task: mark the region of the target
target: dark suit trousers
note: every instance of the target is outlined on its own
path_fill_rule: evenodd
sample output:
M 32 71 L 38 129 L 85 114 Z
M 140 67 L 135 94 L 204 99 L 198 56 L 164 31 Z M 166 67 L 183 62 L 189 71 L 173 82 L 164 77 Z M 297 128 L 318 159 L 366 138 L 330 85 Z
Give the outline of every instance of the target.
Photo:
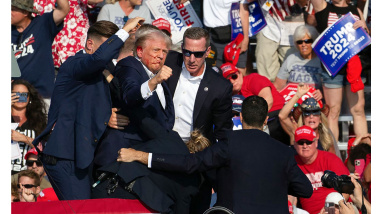
M 54 190 L 59 200 L 69 200 L 86 199 L 90 199 L 91 195 L 91 185 L 93 182 L 91 175 L 92 164 L 88 167 L 84 169 L 80 169 L 75 167 L 74 161 L 70 160 L 63 159 L 57 158 L 57 163 L 54 165 L 48 164 L 43 161 L 45 170 L 48 176 Z

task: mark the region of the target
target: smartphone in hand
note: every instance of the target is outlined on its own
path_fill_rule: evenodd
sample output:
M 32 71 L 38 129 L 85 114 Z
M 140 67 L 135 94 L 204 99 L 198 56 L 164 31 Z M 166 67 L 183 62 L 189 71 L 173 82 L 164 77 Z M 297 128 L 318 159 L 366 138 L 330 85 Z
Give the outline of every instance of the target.
M 16 95 L 20 97 L 19 98 L 18 102 L 27 102 L 27 99 L 28 93 L 22 93 L 16 92 Z
M 360 177 L 361 177 L 364 171 L 365 164 L 365 160 L 363 159 L 355 159 L 354 164 L 355 162 L 355 173 L 358 173 Z

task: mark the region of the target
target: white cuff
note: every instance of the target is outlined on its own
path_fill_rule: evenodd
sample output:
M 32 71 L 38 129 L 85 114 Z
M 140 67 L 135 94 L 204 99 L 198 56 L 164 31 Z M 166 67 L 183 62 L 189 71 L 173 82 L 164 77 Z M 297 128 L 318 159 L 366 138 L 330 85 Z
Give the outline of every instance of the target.
M 130 34 L 123 29 L 118 30 L 115 34 L 116 35 L 124 42 L 128 39 L 129 35 Z
M 148 168 L 151 168 L 152 157 L 152 153 L 149 153 L 148 158 Z
M 149 80 L 147 81 L 142 84 L 140 89 L 141 93 L 143 99 L 146 100 L 151 96 L 152 96 L 152 95 L 155 90 L 151 91 L 150 90 L 148 83 Z

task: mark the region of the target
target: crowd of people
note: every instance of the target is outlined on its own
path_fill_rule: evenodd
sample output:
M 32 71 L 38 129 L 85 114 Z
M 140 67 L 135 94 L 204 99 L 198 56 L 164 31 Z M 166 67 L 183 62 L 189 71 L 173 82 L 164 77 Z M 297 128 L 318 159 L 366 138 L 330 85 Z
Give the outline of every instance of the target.
M 369 56 L 362 52 L 352 57 L 336 76 L 330 76 L 312 48 L 312 44 L 322 32 L 342 16 L 351 12 L 355 18 L 354 29 L 362 28 L 370 35 L 370 0 L 332 0 L 258 1 L 268 25 L 255 36 L 257 42 L 255 53 L 257 72 L 249 68 L 251 54 L 249 42 L 249 5 L 256 0 L 178 0 L 163 2 L 179 8 L 191 2 L 204 27 L 188 27 L 183 33 L 182 41 L 174 45 L 171 39 L 173 26 L 165 18 L 153 16 L 145 0 L 61 0 L 51 1 L 29 0 L 12 0 L 11 16 L 12 50 L 21 71 L 21 77 L 12 77 L 11 111 L 12 141 L 18 144 L 19 155 L 11 160 L 12 187 L 11 202 L 31 202 L 104 198 L 138 199 L 148 207 L 161 213 L 203 213 L 212 206 L 221 206 L 236 213 L 302 213 L 319 214 L 330 213 L 332 207 L 337 214 L 371 213 L 371 136 L 368 130 L 365 114 L 364 84 L 366 80 L 362 60 Z M 338 118 L 342 107 L 343 91 L 347 96 L 348 107 L 352 116 L 355 137 L 348 142 L 347 158 L 343 159 L 338 146 L 339 134 Z M 237 40 L 231 39 L 231 19 L 229 15 L 232 3 L 239 3 L 242 34 Z M 297 86 L 291 99 L 285 99 L 281 92 L 289 83 Z M 101 9 L 93 21 L 89 20 L 96 8 Z

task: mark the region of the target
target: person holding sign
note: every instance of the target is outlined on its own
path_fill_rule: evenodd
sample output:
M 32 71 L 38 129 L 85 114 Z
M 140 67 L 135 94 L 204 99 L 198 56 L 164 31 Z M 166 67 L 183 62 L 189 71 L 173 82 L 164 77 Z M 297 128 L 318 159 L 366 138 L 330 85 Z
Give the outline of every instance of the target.
M 295 144 L 294 143 L 294 134 L 297 128 L 306 125 L 312 128 L 316 133 L 318 140 L 318 149 L 331 152 L 335 154 L 334 142 L 328 125 L 327 118 L 324 112 L 322 114 L 322 108 L 314 98 L 309 98 L 304 101 L 301 105 L 302 114 L 299 118 L 295 118 L 296 122 L 292 122 L 289 116 L 293 107 L 295 103 L 309 91 L 309 86 L 304 84 L 305 83 L 300 83 L 297 88 L 297 92 L 296 93 L 281 110 L 278 116 L 282 125 L 283 129 L 287 132 L 291 139 L 291 145 Z
M 216 66 L 219 67 L 226 61 L 223 57 L 223 53 L 225 48 L 227 44 L 231 42 L 231 20 L 227 14 L 230 12 L 232 3 L 240 3 L 239 7 L 240 9 L 238 13 L 234 13 L 233 17 L 240 17 L 241 22 L 238 24 L 241 24 L 243 31 L 243 35 L 244 37 L 241 43 L 236 46 L 236 49 L 240 49 L 240 53 L 238 61 L 235 65 L 244 76 L 246 73 L 246 69 L 247 53 L 249 42 L 249 13 L 247 3 L 246 1 L 238 0 L 208 0 L 203 2 L 204 14 L 208 14 L 203 17 L 204 24 L 207 31 L 209 31 L 211 39 L 211 43 L 216 47 L 217 57 L 216 62 Z
M 327 72 L 322 72 L 323 82 L 323 89 L 326 102 L 330 107 L 330 112 L 328 118 L 330 128 L 334 135 L 337 141 L 339 138 L 339 133 L 338 120 L 341 109 L 343 86 L 345 86 L 349 108 L 353 117 L 354 127 L 354 131 L 356 135 L 362 135 L 368 132 L 364 109 L 365 104 L 364 95 L 364 86 L 360 76 L 361 72 L 361 63 L 359 57 L 355 54 L 339 72 L 335 77 L 330 76 Z M 311 0 L 316 13 L 315 14 L 317 22 L 317 31 L 322 32 L 340 18 L 341 16 L 351 12 L 355 18 L 356 22 L 352 25 L 354 29 L 361 27 L 368 32 L 368 29 L 364 20 L 361 10 L 353 6 L 349 5 L 343 0 L 333 0 L 331 4 L 329 4 L 324 0 Z M 350 82 L 350 87 L 348 86 Z
M 284 88 L 285 88 L 287 83 L 298 83 L 302 82 L 307 84 L 318 89 L 313 93 L 313 97 L 318 101 L 322 99 L 322 94 L 320 90 L 321 86 L 321 75 L 322 71 L 321 64 L 319 59 L 314 52 L 312 48 L 312 44 L 318 36 L 317 30 L 313 27 L 309 25 L 302 25 L 297 27 L 293 36 L 294 43 L 298 51 L 298 52 L 292 54 L 287 57 L 280 69 L 275 80 L 274 85 L 279 92 Z

